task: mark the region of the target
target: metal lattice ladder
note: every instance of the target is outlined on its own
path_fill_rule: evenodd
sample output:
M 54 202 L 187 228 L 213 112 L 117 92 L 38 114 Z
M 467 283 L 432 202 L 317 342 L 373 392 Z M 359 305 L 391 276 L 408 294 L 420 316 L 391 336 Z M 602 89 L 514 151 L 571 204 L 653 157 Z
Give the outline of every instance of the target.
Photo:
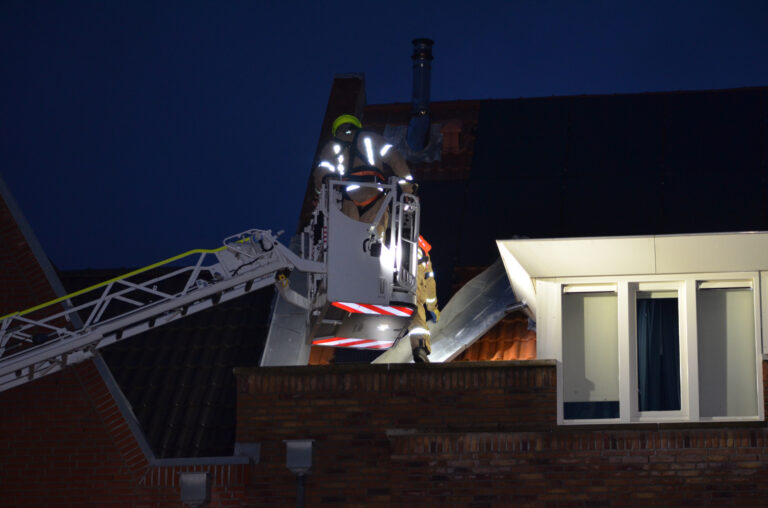
M 276 240 L 270 231 L 252 229 L 225 239 L 224 246 L 216 249 L 193 250 L 26 310 L 0 317 L 0 391 L 23 384 L 89 358 L 99 349 L 121 340 L 275 283 L 282 292 L 289 291 L 283 273 L 296 268 L 305 272 L 325 272 L 325 265 L 298 256 Z

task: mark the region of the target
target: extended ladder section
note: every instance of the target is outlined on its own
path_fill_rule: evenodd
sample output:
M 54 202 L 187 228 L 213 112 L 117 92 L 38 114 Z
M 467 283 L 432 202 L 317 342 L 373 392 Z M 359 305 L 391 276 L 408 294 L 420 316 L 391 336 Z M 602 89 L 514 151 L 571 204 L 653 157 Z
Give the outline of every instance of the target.
M 285 275 L 294 268 L 310 273 L 323 273 L 326 265 L 299 257 L 277 241 L 270 231 L 253 229 L 225 239 L 223 247 L 209 250 L 194 250 L 26 310 L 0 317 L 0 391 L 31 381 L 91 357 L 96 350 L 116 342 L 275 283 L 281 291 L 289 295 Z

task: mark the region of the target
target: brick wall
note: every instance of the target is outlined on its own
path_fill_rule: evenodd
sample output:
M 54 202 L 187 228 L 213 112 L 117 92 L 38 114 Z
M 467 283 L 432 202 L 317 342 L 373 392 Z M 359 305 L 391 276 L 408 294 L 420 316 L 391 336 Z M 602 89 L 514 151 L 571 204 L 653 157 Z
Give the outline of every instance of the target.
M 604 506 L 763 505 L 768 497 L 768 433 L 764 424 L 646 425 L 603 427 L 557 427 L 555 420 L 555 369 L 549 361 L 403 365 L 363 365 L 238 369 L 238 441 L 262 443 L 259 465 L 157 466 L 148 462 L 94 365 L 89 361 L 0 394 L 0 506 L 179 506 L 178 474 L 183 470 L 210 471 L 214 477 L 211 506 L 291 506 L 295 503 L 296 479 L 285 467 L 285 439 L 316 438 L 315 467 L 306 482 L 307 505 L 409 506 L 455 504 L 467 506 Z
M 241 506 L 249 466 L 240 465 L 182 466 L 152 466 L 143 453 L 92 361 L 88 361 L 35 381 L 0 393 L 0 406 L 3 416 L 0 423 L 0 506 L 16 507 L 65 506 L 123 507 L 180 506 L 179 473 L 183 471 L 209 471 L 213 477 L 212 506 Z
M 554 506 L 697 506 L 717 504 L 765 505 L 768 488 L 767 439 L 763 429 L 718 429 L 700 430 L 615 431 L 576 431 L 545 433 L 484 433 L 437 435 L 399 436 L 392 439 L 392 482 L 405 487 L 392 496 L 392 501 L 409 507 L 429 499 L 439 503 L 455 502 L 464 505 L 547 504 Z
M 51 299 L 55 298 L 55 294 L 33 253 L 4 200 L 0 196 L 0 289 L 0 316 L 30 307 Z
M 404 486 L 393 484 L 393 439 L 390 434 L 431 431 L 465 432 L 478 429 L 488 432 L 501 428 L 528 431 L 537 428 L 550 428 L 555 420 L 555 370 L 546 362 L 410 365 L 360 365 L 238 369 L 238 441 L 256 441 L 262 444 L 261 463 L 253 469 L 248 501 L 255 505 L 282 506 L 294 503 L 295 478 L 285 467 L 284 439 L 316 438 L 316 467 L 306 484 L 308 505 L 334 503 L 389 506 Z
M 374 366 L 323 366 L 299 368 L 238 369 L 238 440 L 262 442 L 261 463 L 253 469 L 246 500 L 256 506 L 288 506 L 295 502 L 295 478 L 285 467 L 284 439 L 315 438 L 315 469 L 306 481 L 307 504 L 311 506 L 323 503 L 368 506 L 407 506 L 457 504 L 467 506 L 635 506 L 768 505 L 768 433 L 763 422 L 747 424 L 647 425 L 591 427 L 560 427 L 556 425 L 555 367 L 550 361 Z

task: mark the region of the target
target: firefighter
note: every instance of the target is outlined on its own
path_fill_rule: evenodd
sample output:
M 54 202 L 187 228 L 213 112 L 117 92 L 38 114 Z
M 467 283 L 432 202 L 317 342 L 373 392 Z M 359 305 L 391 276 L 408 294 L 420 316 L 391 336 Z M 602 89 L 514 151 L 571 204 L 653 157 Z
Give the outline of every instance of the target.
M 375 133 L 363 130 L 360 120 L 352 115 L 346 114 L 340 116 L 333 122 L 332 129 L 333 139 L 324 146 L 320 153 L 314 172 L 315 193 L 318 194 L 325 178 L 330 176 L 346 182 L 387 183 L 389 176 L 397 176 L 402 190 L 411 193 L 417 189 L 405 159 L 383 137 Z M 342 204 L 342 212 L 350 218 L 364 222 L 372 222 L 382 205 L 383 191 L 375 187 L 361 187 L 353 183 L 346 187 Z M 385 213 L 376 228 L 377 236 L 380 240 L 387 228 L 388 214 Z
M 418 246 L 417 291 L 416 311 L 410 324 L 408 333 L 412 350 L 414 362 L 418 363 L 429 362 L 428 356 L 431 352 L 430 333 L 427 322 L 435 323 L 439 320 L 440 314 L 437 304 L 436 287 L 435 278 L 429 253 L 431 246 L 423 237 L 419 235 Z

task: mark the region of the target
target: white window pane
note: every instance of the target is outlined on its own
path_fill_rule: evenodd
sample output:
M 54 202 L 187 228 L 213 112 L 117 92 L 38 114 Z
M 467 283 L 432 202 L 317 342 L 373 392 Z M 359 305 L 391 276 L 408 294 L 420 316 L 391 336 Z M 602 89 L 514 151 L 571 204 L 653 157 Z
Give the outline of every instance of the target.
M 755 341 L 754 330 L 755 322 L 753 292 L 749 289 L 714 289 L 697 291 L 697 305 L 700 414 L 705 417 L 728 416 L 757 416 L 757 409 Z
M 618 323 L 617 298 L 616 294 L 596 293 L 565 293 L 562 300 L 563 348 L 564 419 L 618 418 L 619 414 L 618 349 Z

